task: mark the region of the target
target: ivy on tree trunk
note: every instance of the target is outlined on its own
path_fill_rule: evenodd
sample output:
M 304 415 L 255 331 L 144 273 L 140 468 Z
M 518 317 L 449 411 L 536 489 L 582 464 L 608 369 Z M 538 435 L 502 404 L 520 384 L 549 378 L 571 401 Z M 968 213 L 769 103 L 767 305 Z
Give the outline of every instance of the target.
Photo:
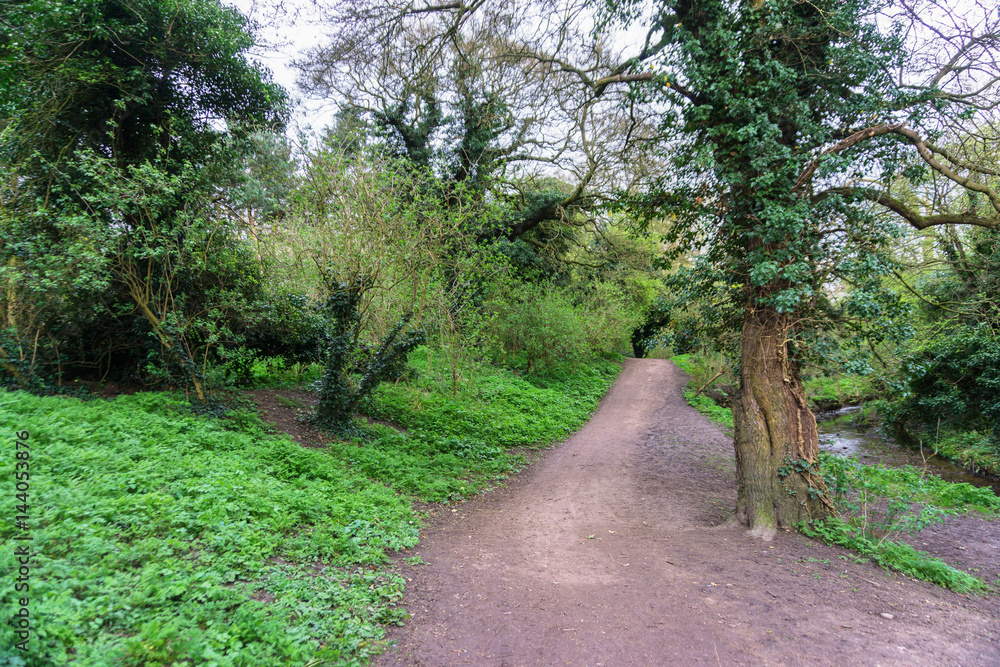
M 319 390 L 319 403 L 312 418 L 313 423 L 336 433 L 350 435 L 354 433 L 353 416 L 358 403 L 402 366 L 410 352 L 426 340 L 425 333 L 417 330 L 403 331 L 412 317 L 409 313 L 403 315 L 394 327 L 388 332 L 374 351 L 359 361 L 358 356 L 364 353 L 359 341 L 363 321 L 359 309 L 365 291 L 372 282 L 362 275 L 347 281 L 341 282 L 325 304 L 329 325 L 326 335 L 325 367 Z M 354 381 L 350 370 L 360 366 L 360 379 Z

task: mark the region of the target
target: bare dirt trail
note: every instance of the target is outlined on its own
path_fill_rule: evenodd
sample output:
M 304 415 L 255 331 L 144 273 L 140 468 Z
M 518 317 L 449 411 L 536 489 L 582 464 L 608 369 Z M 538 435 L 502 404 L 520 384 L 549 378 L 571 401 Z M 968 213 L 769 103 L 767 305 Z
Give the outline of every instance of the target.
M 735 504 L 731 439 L 684 403 L 680 390 L 686 377 L 666 360 L 628 360 L 622 375 L 590 422 L 506 486 L 455 507 L 440 510 L 428 520 L 420 545 L 402 557 L 420 556 L 425 565 L 398 564 L 408 581 L 404 604 L 413 617 L 389 636 L 398 643 L 375 661 L 381 665 L 559 665 L 602 666 L 719 664 L 726 665 L 1000 665 L 1000 604 L 996 598 L 970 598 L 886 572 L 869 563 L 855 563 L 849 553 L 785 532 L 769 543 L 749 539 L 741 529 L 716 526 Z M 965 536 L 968 551 L 991 568 L 1000 561 L 1000 524 L 973 519 L 979 536 Z

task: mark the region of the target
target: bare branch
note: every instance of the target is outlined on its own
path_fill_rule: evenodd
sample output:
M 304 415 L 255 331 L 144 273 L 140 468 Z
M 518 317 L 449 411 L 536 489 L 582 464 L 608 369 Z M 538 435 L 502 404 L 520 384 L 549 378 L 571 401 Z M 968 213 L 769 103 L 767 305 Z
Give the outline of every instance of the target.
M 935 158 L 935 153 L 927 143 L 917 132 L 905 127 L 896 127 L 893 132 L 904 137 L 916 147 L 922 159 L 935 170 L 968 190 L 981 193 L 988 197 L 997 213 L 1000 214 L 1000 193 L 987 185 L 976 182 L 969 177 L 962 176 Z

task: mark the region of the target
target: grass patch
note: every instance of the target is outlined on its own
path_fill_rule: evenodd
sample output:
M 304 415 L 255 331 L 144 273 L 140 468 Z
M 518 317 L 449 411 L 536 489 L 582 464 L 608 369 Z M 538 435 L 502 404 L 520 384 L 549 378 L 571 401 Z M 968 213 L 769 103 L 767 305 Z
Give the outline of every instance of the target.
M 1000 498 L 988 488 L 975 487 L 967 483 L 950 483 L 913 467 L 893 468 L 859 464 L 857 460 L 820 453 L 820 468 L 842 516 L 800 527 L 805 534 L 854 550 L 887 568 L 961 592 L 989 590 L 989 586 L 973 576 L 897 540 L 904 534 L 915 534 L 928 525 L 941 522 L 947 515 L 974 511 L 991 516 L 1000 516 Z
M 442 357 L 426 347 L 414 351 L 411 363 L 419 370 L 419 378 L 409 383 L 381 385 L 367 409 L 371 417 L 390 421 L 406 430 L 404 434 L 388 427 L 372 427 L 372 437 L 354 442 L 355 447 L 335 447 L 331 455 L 372 477 L 426 501 L 445 501 L 474 494 L 524 465 L 524 458 L 510 449 L 546 446 L 567 436 L 587 420 L 622 369 L 618 363 L 603 360 L 544 375 L 522 377 L 505 368 L 482 366 L 467 371 L 468 376 L 457 393 L 452 394 L 452 376 Z
M 719 405 L 709 397 L 703 394 L 696 397 L 694 388 L 686 387 L 683 393 L 685 400 L 700 413 L 707 417 L 711 421 L 725 427 L 731 431 L 734 427 L 733 416 L 731 409 Z
M 710 380 L 718 370 L 719 360 L 712 361 L 690 354 L 672 356 L 670 360 L 691 377 L 682 393 L 687 403 L 711 421 L 724 427 L 731 431 L 734 427 L 733 417 L 731 408 L 718 405 L 713 399 L 705 394 L 695 396 L 696 390 Z
M 404 580 L 387 568 L 389 552 L 416 545 L 418 525 L 410 499 L 445 500 L 472 494 L 523 464 L 523 459 L 507 450 L 522 446 L 544 446 L 583 424 L 621 369 L 608 361 L 546 376 L 522 378 L 508 371 L 482 367 L 469 371 L 457 395 L 451 395 L 451 373 L 439 368 L 426 348 L 414 357 L 421 365 L 419 381 L 382 387 L 369 405 L 372 413 L 399 423 L 407 432 L 375 425 L 368 440 L 334 444 L 325 450 L 306 449 L 278 435 L 254 413 L 235 410 L 224 419 L 194 414 L 180 397 L 151 393 L 92 401 L 0 392 L 0 421 L 9 426 L 0 463 L 0 494 L 14 498 L 14 430 L 30 432 L 30 517 L 32 638 L 28 654 L 15 650 L 16 637 L 8 624 L 0 625 L 0 664 L 105 666 L 201 665 L 223 667 L 336 664 L 361 665 L 381 650 L 385 625 L 406 617 L 399 606 Z M 16 572 L 15 536 L 23 533 L 10 511 L 0 515 L 0 569 Z M 0 581 L 4 602 L 16 599 L 12 576 Z
M 878 398 L 879 392 L 873 377 L 850 374 L 842 375 L 838 374 L 829 376 L 819 375 L 804 380 L 803 384 L 807 399 L 814 410 L 830 410 L 846 406 L 858 405 L 866 401 Z
M 975 431 L 968 431 L 959 433 L 949 432 L 933 445 L 933 452 L 959 464 L 977 474 L 1000 476 L 1000 446 L 995 439 Z M 924 443 L 924 449 L 928 449 L 928 444 Z
M 930 582 L 961 593 L 990 591 L 990 587 L 974 576 L 951 566 L 943 561 L 915 549 L 909 545 L 891 540 L 871 540 L 863 537 L 848 524 L 838 518 L 830 518 L 810 524 L 800 524 L 800 530 L 807 536 L 855 551 L 877 563 L 884 568 L 898 571 L 914 578 Z

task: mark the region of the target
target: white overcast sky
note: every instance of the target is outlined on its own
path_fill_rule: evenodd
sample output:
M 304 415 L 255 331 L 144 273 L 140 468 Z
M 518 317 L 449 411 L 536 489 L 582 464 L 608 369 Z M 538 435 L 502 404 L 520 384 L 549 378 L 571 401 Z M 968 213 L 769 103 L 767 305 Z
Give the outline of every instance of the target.
M 273 0 L 261 3 L 256 0 L 221 0 L 225 4 L 235 7 L 260 25 L 260 39 L 267 45 L 251 55 L 271 71 L 276 82 L 284 87 L 296 102 L 291 132 L 295 132 L 295 126 L 310 126 L 318 132 L 331 122 L 335 109 L 331 104 L 322 100 L 306 97 L 296 86 L 297 71 L 291 67 L 291 61 L 307 49 L 321 43 L 323 36 L 321 28 L 311 23 L 307 17 L 300 16 L 296 19 L 287 12 L 281 13 L 273 10 Z
M 297 7 L 307 5 L 306 0 L 221 0 L 225 4 L 235 7 L 260 25 L 260 39 L 266 45 L 251 56 L 273 72 L 274 80 L 285 88 L 296 102 L 290 136 L 295 134 L 296 126 L 302 127 L 311 126 L 314 131 L 319 132 L 332 122 L 336 108 L 328 101 L 307 97 L 296 85 L 297 71 L 292 68 L 291 62 L 306 50 L 321 43 L 324 38 L 323 28 L 311 21 L 303 10 L 296 18 Z M 630 30 L 622 31 L 620 39 L 622 44 L 643 42 L 646 31 L 639 25 Z M 282 6 L 282 10 L 274 10 L 276 2 Z

